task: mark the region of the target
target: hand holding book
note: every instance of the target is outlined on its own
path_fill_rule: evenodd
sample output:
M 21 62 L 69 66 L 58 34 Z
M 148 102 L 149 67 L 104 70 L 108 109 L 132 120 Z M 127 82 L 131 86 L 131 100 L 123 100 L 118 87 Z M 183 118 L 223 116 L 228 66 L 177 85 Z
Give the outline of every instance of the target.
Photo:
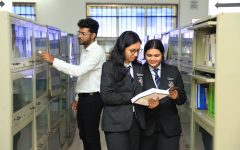
M 156 101 L 157 99 L 158 101 L 165 97 L 169 95 L 169 89 L 165 90 L 153 88 L 150 89 L 141 93 L 137 95 L 131 99 L 132 103 L 138 104 L 146 106 L 149 106 L 149 100 L 151 99 Z M 151 101 L 150 102 L 151 104 Z
M 169 90 L 169 97 L 173 99 L 174 100 L 176 100 L 177 99 L 179 95 L 178 91 L 178 87 L 171 87 Z
M 149 105 L 148 106 L 149 109 L 153 109 L 157 107 L 159 104 L 159 99 L 149 99 L 148 102 Z

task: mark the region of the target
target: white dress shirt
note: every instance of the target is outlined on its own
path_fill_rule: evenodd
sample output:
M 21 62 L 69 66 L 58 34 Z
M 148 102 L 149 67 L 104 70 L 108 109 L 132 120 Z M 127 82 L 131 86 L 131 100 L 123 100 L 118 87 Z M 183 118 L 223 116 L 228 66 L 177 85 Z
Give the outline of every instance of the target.
M 82 49 L 81 52 L 80 63 L 79 65 L 75 65 L 67 63 L 59 59 L 55 58 L 53 62 L 53 67 L 54 67 L 58 70 L 69 75 L 75 76 L 78 77 L 75 92 L 78 93 L 85 93 L 100 92 L 100 83 L 101 79 L 102 67 L 103 64 L 106 60 L 105 52 L 103 48 L 97 44 L 97 41 L 95 41 L 85 49 Z M 74 99 L 77 100 L 77 97 Z

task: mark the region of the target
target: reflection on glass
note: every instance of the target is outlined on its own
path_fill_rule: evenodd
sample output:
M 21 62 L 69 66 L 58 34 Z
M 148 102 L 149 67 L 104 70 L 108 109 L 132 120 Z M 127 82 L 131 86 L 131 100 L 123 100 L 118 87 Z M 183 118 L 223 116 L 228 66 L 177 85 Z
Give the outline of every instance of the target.
M 59 55 L 60 49 L 59 34 L 53 32 L 49 32 L 49 36 L 50 48 L 50 52 L 51 54 L 56 56 Z
M 15 112 L 22 108 L 28 104 L 32 102 L 33 98 L 32 92 L 33 93 L 32 75 L 30 75 L 19 79 L 13 80 L 13 111 Z
M 60 87 L 60 72 L 54 68 L 50 68 L 50 72 L 51 78 L 50 77 L 51 81 L 51 89 L 54 94 L 52 95 L 56 95 L 55 94 L 54 92 L 58 90 Z
M 59 103 L 58 99 L 53 101 L 52 101 L 50 105 L 50 118 L 51 128 L 52 126 L 52 125 L 56 124 L 58 122 L 59 116 L 59 110 L 58 112 L 59 108 Z
M 176 56 L 177 59 L 178 51 L 178 36 L 172 36 L 174 37 L 170 37 L 169 42 L 170 40 L 170 45 L 168 46 L 171 46 L 172 54 L 172 59 L 174 55 L 175 56 Z
M 67 109 L 67 98 L 65 97 L 61 97 L 60 101 L 61 99 L 61 109 L 60 107 L 61 111 L 66 111 Z M 65 95 L 64 94 L 64 96 L 65 96 Z
M 80 53 L 80 49 L 79 42 L 77 36 L 74 36 L 73 34 L 72 39 L 72 40 L 70 44 L 71 48 L 70 49 L 70 56 L 79 55 Z
M 190 104 L 191 94 L 191 76 L 187 74 L 189 73 L 182 71 L 181 72 L 182 78 L 184 83 L 184 87 L 187 97 L 187 104 Z
M 49 148 L 48 146 L 49 150 L 60 150 L 61 148 L 60 149 L 59 136 L 59 130 L 58 129 L 54 129 L 57 131 L 55 132 L 49 136 L 49 140 L 48 144 L 49 142 Z
M 14 135 L 13 140 L 13 150 L 28 150 L 32 149 L 32 123 L 29 124 L 17 133 Z
M 15 58 L 31 57 L 32 55 L 32 47 L 31 43 L 32 37 L 32 29 L 26 27 L 13 24 L 12 25 L 12 57 Z
M 167 34 L 162 34 L 161 40 L 164 47 L 164 48 L 165 53 L 168 47 L 169 37 L 169 33 L 165 33 Z
M 44 110 L 38 115 L 36 119 L 37 125 L 37 140 L 39 140 L 43 135 L 47 133 L 48 129 L 48 122 L 47 113 L 47 109 Z
M 67 122 L 65 121 L 63 121 L 60 126 L 60 143 L 63 144 L 65 143 L 67 135 L 67 130 L 68 132 L 67 127 Z
M 39 97 L 47 92 L 47 71 L 42 71 L 44 72 L 37 73 L 36 76 L 36 98 L 40 98 Z
M 43 50 L 47 49 L 47 43 L 46 34 L 48 34 L 44 31 L 42 31 L 36 30 L 35 33 L 35 43 L 36 49 L 40 49 Z
M 182 57 L 187 57 L 191 58 L 192 57 L 192 53 L 193 37 L 193 30 L 191 33 L 190 31 L 182 34 L 181 35 L 182 44 L 181 53 Z
M 67 56 L 68 50 L 68 37 L 66 36 L 61 36 L 61 42 L 60 55 L 63 56 Z

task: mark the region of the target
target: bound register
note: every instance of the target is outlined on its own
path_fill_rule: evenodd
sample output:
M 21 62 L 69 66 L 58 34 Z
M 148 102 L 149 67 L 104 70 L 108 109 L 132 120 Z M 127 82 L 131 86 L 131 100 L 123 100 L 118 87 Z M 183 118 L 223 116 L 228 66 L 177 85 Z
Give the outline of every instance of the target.
M 153 99 L 160 100 L 165 97 L 169 95 L 169 89 L 165 90 L 154 88 L 152 88 L 148 90 L 141 93 L 140 93 L 131 99 L 132 103 L 138 104 L 146 106 L 150 105 L 148 103 L 148 100 L 152 98 Z

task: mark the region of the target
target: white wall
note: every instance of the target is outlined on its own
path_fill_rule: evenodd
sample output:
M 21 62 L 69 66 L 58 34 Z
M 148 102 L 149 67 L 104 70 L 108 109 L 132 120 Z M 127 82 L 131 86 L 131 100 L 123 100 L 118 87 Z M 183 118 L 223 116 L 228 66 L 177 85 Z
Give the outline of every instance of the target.
M 26 1 L 37 2 L 36 9 L 37 21 L 42 24 L 46 24 L 54 26 L 59 28 L 69 33 L 75 33 L 78 29 L 77 24 L 78 20 L 86 17 L 86 3 L 120 3 L 119 1 L 111 0 L 23 0 Z M 204 18 L 207 16 L 208 12 L 208 0 L 197 0 L 199 5 L 197 9 L 190 9 L 190 1 L 192 0 L 130 0 L 132 1 L 126 0 L 121 0 L 121 3 L 129 3 L 129 2 L 137 4 L 142 4 L 146 3 L 157 4 L 161 3 L 172 4 L 178 4 L 179 2 L 180 20 L 179 25 L 183 26 L 190 23 L 192 18 Z M 12 0 L 15 1 L 24 1 L 22 0 Z
M 4 4 L 4 6 L 2 7 L 0 7 L 0 11 L 5 11 L 12 12 L 12 0 L 3 0 Z
M 213 15 L 220 14 L 218 13 L 225 12 L 240 12 L 240 7 L 218 7 L 220 8 L 215 7 L 216 3 L 240 3 L 240 0 L 209 0 L 209 9 L 208 13 L 209 12 L 208 14 L 212 16 Z
M 208 15 L 208 1 L 212 1 L 210 0 L 194 0 L 192 1 L 197 1 L 197 8 L 191 8 L 191 1 L 193 0 L 180 0 L 180 5 L 179 3 L 180 11 L 180 26 L 183 26 L 187 24 L 191 23 L 192 19 L 199 19 L 206 18 Z

